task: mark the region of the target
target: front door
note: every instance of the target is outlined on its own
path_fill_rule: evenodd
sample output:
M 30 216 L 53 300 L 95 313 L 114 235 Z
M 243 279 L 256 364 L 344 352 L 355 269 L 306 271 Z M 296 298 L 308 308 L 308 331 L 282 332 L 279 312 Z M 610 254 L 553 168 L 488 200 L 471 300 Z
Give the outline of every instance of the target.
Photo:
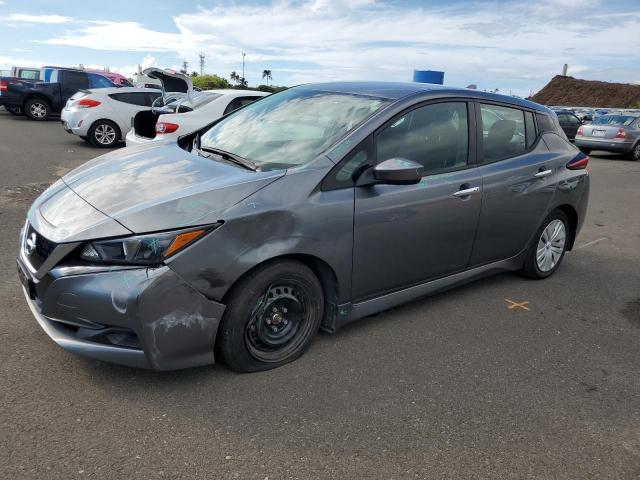
M 419 283 L 465 269 L 468 265 L 481 206 L 482 185 L 480 175 L 472 165 L 473 156 L 469 154 L 476 139 L 468 133 L 475 130 L 475 122 L 469 120 L 470 104 L 464 101 L 448 101 L 421 106 L 395 117 L 374 136 L 375 159 L 378 163 L 390 158 L 404 158 L 424 164 L 424 175 L 421 182 L 415 185 L 372 185 L 355 188 L 353 272 L 352 298 L 356 301 Z

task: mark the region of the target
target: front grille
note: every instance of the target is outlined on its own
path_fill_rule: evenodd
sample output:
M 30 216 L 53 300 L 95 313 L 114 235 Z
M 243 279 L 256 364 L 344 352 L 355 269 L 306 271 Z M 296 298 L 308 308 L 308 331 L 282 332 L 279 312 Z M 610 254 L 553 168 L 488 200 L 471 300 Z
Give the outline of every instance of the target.
M 26 233 L 24 246 L 27 259 L 34 269 L 38 270 L 56 248 L 57 244 L 47 239 L 36 231 L 31 225 L 28 225 L 27 233 Z M 28 247 L 27 242 L 28 241 L 35 243 L 35 248 L 32 249 Z

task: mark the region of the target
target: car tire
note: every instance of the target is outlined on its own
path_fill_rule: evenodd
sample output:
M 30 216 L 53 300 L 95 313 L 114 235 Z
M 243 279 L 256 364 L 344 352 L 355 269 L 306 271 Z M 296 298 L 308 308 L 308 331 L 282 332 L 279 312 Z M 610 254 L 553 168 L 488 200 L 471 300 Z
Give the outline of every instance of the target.
M 640 142 L 638 142 L 632 150 L 630 154 L 631 159 L 635 161 L 640 161 Z
M 47 101 L 39 98 L 34 98 L 27 101 L 24 108 L 24 114 L 31 120 L 39 121 L 43 121 L 48 119 L 51 113 L 51 107 Z
M 238 372 L 251 372 L 269 370 L 293 361 L 305 352 L 320 327 L 324 309 L 324 298 L 322 286 L 312 270 L 300 262 L 289 260 L 276 260 L 258 267 L 246 275 L 232 288 L 225 302 L 227 306 L 219 330 L 216 343 L 216 353 L 229 368 Z
M 119 128 L 114 122 L 107 120 L 97 120 L 90 128 L 88 134 L 88 138 L 91 144 L 100 148 L 111 148 L 117 145 L 121 136 Z
M 579 150 L 583 153 L 587 155 L 589 155 L 590 154 L 592 150 L 589 148 L 579 147 Z
M 21 116 L 25 113 L 24 112 L 21 106 L 17 105 L 8 105 L 4 108 L 11 114 L 17 116 Z
M 525 276 L 532 279 L 542 279 L 551 276 L 559 267 L 564 257 L 570 237 L 569 223 L 566 215 L 561 210 L 555 210 L 547 216 L 538 230 L 530 247 L 529 247 L 521 273 Z

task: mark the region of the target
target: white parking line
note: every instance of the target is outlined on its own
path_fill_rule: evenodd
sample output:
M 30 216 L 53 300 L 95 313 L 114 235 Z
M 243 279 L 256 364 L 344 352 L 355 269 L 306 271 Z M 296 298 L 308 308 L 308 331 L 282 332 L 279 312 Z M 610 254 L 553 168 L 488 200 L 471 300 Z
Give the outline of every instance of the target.
M 608 237 L 604 237 L 588 242 L 587 243 L 576 248 L 577 249 L 581 249 L 595 244 L 605 240 L 608 240 Z

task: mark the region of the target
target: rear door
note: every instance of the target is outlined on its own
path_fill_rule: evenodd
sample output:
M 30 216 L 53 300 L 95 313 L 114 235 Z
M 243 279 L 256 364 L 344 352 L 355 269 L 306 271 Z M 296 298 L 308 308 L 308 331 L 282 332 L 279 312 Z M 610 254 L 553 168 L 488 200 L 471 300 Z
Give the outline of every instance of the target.
M 352 298 L 359 300 L 463 270 L 468 266 L 480 211 L 482 188 L 480 174 L 474 166 L 475 121 L 473 115 L 473 104 L 464 100 L 449 100 L 423 105 L 396 116 L 375 134 L 371 164 L 394 158 L 403 158 L 415 161 L 425 166 L 423 180 L 417 185 L 369 185 L 355 188 L 354 236 Z
M 149 100 L 147 92 L 117 92 L 107 95 L 112 99 L 111 106 L 117 118 L 114 118 L 120 127 L 123 136 L 131 129 L 131 119 L 139 112 L 143 110 L 150 110 Z
M 480 125 L 478 139 L 478 158 L 483 186 L 483 201 L 475 244 L 471 258 L 471 267 L 513 257 L 524 249 L 542 221 L 556 188 L 559 156 L 551 153 L 541 137 L 543 128 L 537 128 L 534 112 L 506 105 L 485 103 L 476 103 L 476 116 Z M 555 131 L 556 127 L 551 119 L 547 116 L 544 128 Z

